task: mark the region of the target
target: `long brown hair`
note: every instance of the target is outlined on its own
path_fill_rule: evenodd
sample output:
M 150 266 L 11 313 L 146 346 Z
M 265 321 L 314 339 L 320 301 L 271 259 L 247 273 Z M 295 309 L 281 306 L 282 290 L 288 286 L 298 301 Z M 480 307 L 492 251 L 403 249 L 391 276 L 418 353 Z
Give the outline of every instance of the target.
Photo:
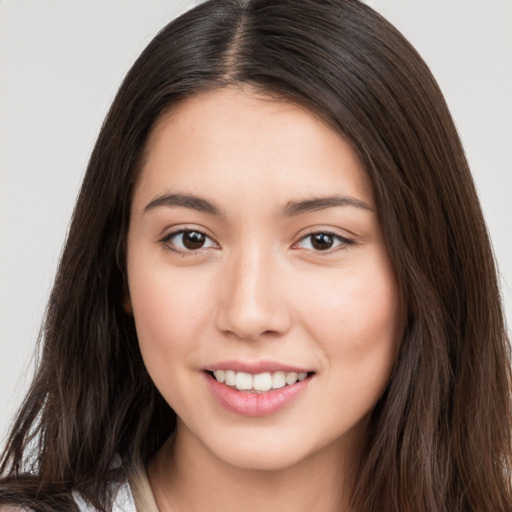
M 78 490 L 99 509 L 108 509 L 110 483 L 123 479 L 123 472 L 145 463 L 174 429 L 175 415 L 157 391 L 143 366 L 132 317 L 123 311 L 124 247 L 132 190 L 144 157 L 145 145 L 155 120 L 166 110 L 194 93 L 235 84 L 248 84 L 268 94 L 282 96 L 306 106 L 322 116 L 354 146 L 371 182 L 383 231 L 399 284 L 406 324 L 393 374 L 370 419 L 367 448 L 354 482 L 353 505 L 355 511 L 417 512 L 512 511 L 510 375 L 509 345 L 505 329 L 493 256 L 475 189 L 458 135 L 441 93 L 426 65 L 402 35 L 380 16 L 356 0 L 210 0 L 193 9 L 165 27 L 139 57 L 120 88 L 94 148 L 76 207 L 45 319 L 40 360 L 33 383 L 15 421 L 0 463 L 0 503 L 14 503 L 40 511 L 73 509 L 71 490 Z M 121 469 L 111 467 L 116 453 L 125 461 Z

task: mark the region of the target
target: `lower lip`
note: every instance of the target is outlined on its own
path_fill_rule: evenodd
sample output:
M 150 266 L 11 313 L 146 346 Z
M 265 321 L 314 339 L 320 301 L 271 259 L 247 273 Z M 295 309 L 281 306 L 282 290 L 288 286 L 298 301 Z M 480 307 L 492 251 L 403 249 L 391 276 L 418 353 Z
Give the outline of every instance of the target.
M 303 392 L 304 392 L 312 377 L 309 377 L 292 385 L 288 385 L 282 388 L 260 393 L 252 393 L 234 390 L 226 385 L 217 381 L 212 375 L 205 371 L 206 380 L 209 390 L 220 404 L 230 412 L 244 416 L 255 417 L 271 415 L 285 408 Z

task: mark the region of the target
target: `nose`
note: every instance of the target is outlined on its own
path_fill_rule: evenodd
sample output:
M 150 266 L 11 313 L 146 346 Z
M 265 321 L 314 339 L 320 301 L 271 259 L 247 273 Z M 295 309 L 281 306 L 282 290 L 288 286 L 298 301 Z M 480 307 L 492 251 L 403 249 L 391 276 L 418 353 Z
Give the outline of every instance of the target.
M 262 337 L 272 336 L 277 337 L 283 334 L 290 328 L 292 319 L 289 303 L 286 299 L 286 278 L 280 268 L 276 257 L 254 248 L 246 250 L 227 263 L 223 274 L 216 321 L 217 327 L 220 331 L 233 335 L 242 340 L 256 340 Z

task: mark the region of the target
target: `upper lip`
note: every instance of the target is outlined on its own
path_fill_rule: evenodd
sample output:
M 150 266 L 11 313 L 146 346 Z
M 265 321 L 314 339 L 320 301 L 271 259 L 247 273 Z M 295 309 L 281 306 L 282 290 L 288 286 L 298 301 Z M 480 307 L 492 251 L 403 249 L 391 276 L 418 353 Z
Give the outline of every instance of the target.
M 223 370 L 231 370 L 237 372 L 244 372 L 252 374 L 257 374 L 267 372 L 278 372 L 276 371 L 303 373 L 304 372 L 311 372 L 310 369 L 276 361 L 268 360 L 228 360 L 209 365 L 204 369 L 208 371 Z

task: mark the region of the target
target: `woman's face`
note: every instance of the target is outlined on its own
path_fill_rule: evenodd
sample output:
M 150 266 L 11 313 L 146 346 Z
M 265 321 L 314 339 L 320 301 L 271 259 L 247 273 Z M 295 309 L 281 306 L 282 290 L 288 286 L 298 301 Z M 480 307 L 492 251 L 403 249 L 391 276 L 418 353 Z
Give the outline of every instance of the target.
M 129 295 L 126 306 L 134 315 L 140 346 L 147 370 L 161 394 L 178 415 L 177 440 L 199 453 L 238 467 L 266 469 L 285 468 L 319 454 L 336 457 L 362 444 L 366 419 L 386 386 L 394 361 L 399 332 L 397 287 L 376 213 L 371 192 L 355 154 L 341 136 L 305 108 L 265 98 L 248 89 L 220 89 L 187 100 L 158 120 L 148 144 L 148 152 L 134 196 L 127 245 Z

